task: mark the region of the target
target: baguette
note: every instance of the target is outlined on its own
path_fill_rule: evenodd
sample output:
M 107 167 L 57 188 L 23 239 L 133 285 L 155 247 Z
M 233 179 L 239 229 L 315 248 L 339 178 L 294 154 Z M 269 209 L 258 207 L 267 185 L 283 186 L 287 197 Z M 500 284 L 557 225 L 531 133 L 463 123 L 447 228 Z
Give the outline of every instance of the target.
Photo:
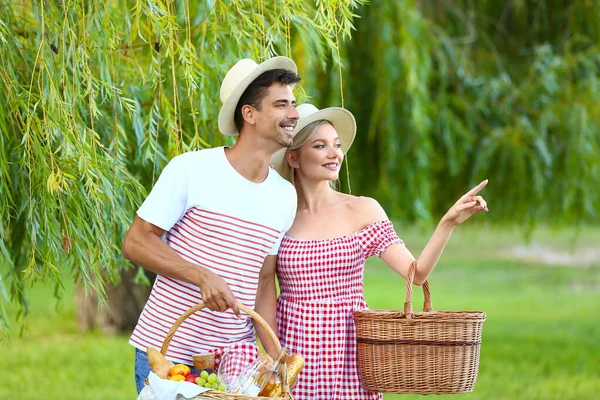
M 148 361 L 151 367 L 152 371 L 158 376 L 163 379 L 167 378 L 171 369 L 174 365 L 171 361 L 167 360 L 164 355 L 154 348 L 148 346 L 147 351 Z
M 288 378 L 287 376 L 288 385 L 291 386 L 296 382 L 297 378 L 305 363 L 304 358 L 299 354 L 292 354 L 286 361 L 287 370 Z

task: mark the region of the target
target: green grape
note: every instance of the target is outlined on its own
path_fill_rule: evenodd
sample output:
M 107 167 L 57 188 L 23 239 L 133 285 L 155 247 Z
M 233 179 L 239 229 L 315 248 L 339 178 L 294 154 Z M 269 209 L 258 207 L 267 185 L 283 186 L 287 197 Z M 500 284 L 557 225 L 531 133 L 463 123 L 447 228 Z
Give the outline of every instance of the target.
M 218 378 L 216 374 L 214 373 L 211 374 L 207 377 L 209 378 L 206 378 L 208 382 L 213 383 L 215 383 L 216 382 Z
M 199 386 L 203 386 L 203 387 L 205 386 L 207 382 L 206 379 L 202 378 L 198 378 L 197 377 L 196 382 Z
M 219 384 L 217 389 L 220 391 L 224 391 L 222 392 L 226 391 L 226 386 L 222 384 Z
M 200 377 L 206 380 L 207 379 L 209 375 L 207 371 L 205 370 L 203 370 L 202 372 L 201 370 Z

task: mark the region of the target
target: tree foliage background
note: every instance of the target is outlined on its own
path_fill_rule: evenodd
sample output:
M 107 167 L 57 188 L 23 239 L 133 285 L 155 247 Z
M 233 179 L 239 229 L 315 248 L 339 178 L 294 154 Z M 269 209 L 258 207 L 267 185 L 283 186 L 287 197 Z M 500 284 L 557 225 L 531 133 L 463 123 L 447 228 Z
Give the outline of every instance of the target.
M 488 177 L 490 183 L 483 194 L 489 198 L 491 212 L 485 220 L 523 225 L 528 231 L 538 222 L 576 226 L 584 222 L 597 223 L 600 202 L 600 148 L 600 1 L 524 0 L 501 1 L 487 0 L 390 1 L 372 0 L 368 6 L 362 7 L 353 38 L 344 45 L 346 106 L 355 114 L 359 126 L 357 140 L 349 153 L 352 189 L 358 193 L 367 193 L 378 198 L 393 216 L 408 219 L 436 218 L 471 186 Z M 337 82 L 335 66 L 329 79 L 316 79 L 323 105 L 338 102 L 338 91 L 330 89 Z
M 226 71 L 238 60 L 245 57 L 261 60 L 280 54 L 292 56 L 292 29 L 296 32 L 297 53 L 305 69 L 325 62 L 337 43 L 350 34 L 352 14 L 361 1 L 228 1 L 150 0 L 16 1 L 0 0 L 0 73 L 2 81 L 0 117 L 1 140 L 0 163 L 1 200 L 0 285 L 3 325 L 7 328 L 6 305 L 11 299 L 27 312 L 27 289 L 37 282 L 55 286 L 59 296 L 66 271 L 93 290 L 102 293 L 104 280 L 116 280 L 124 262 L 120 250 L 123 236 L 139 205 L 168 160 L 182 151 L 232 143 L 218 132 L 219 88 Z
M 348 156 L 350 176 L 342 176 L 342 189 L 379 198 L 393 219 L 431 220 L 445 210 L 455 198 L 480 179 L 489 178 L 490 219 L 532 227 L 538 221 L 573 225 L 598 221 L 600 174 L 600 28 L 599 19 L 600 1 L 524 0 L 499 1 L 483 0 L 372 0 L 368 5 L 362 0 L 105 0 L 0 0 L 0 216 L 0 322 L 7 328 L 6 306 L 13 301 L 27 313 L 27 289 L 37 282 L 54 286 L 59 297 L 66 273 L 101 294 L 105 280 L 114 281 L 125 264 L 119 250 L 123 236 L 137 208 L 169 158 L 184 151 L 232 143 L 216 130 L 220 83 L 227 70 L 240 58 L 249 57 L 259 61 L 279 53 L 293 57 L 303 78 L 300 100 L 306 96 L 319 107 L 342 105 L 353 111 L 359 126 L 357 138 Z

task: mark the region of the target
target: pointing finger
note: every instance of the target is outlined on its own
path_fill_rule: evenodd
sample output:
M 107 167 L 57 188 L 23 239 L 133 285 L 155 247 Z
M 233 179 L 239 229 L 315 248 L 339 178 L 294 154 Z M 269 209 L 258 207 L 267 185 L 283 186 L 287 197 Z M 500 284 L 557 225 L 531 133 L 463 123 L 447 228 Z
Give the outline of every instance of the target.
M 488 179 L 486 179 L 483 181 L 466 193 L 466 196 L 473 196 L 475 195 L 487 185 L 488 181 Z

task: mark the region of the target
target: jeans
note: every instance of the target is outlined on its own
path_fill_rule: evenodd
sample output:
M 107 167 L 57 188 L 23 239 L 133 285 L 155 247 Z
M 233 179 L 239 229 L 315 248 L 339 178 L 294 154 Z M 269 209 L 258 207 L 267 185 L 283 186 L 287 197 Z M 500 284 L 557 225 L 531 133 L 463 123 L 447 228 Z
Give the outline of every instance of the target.
M 146 352 L 136 348 L 135 351 L 135 357 L 134 374 L 136 386 L 137 393 L 139 394 L 144 387 L 146 379 L 151 371 Z M 197 371 L 190 365 L 191 373 L 197 374 Z M 208 372 L 212 372 L 210 369 Z
M 151 368 L 149 364 L 147 354 L 141 350 L 136 348 L 135 351 L 135 356 L 134 373 L 135 377 L 136 389 L 139 394 L 144 387 L 145 383 L 144 382 L 147 377 L 151 371 Z

